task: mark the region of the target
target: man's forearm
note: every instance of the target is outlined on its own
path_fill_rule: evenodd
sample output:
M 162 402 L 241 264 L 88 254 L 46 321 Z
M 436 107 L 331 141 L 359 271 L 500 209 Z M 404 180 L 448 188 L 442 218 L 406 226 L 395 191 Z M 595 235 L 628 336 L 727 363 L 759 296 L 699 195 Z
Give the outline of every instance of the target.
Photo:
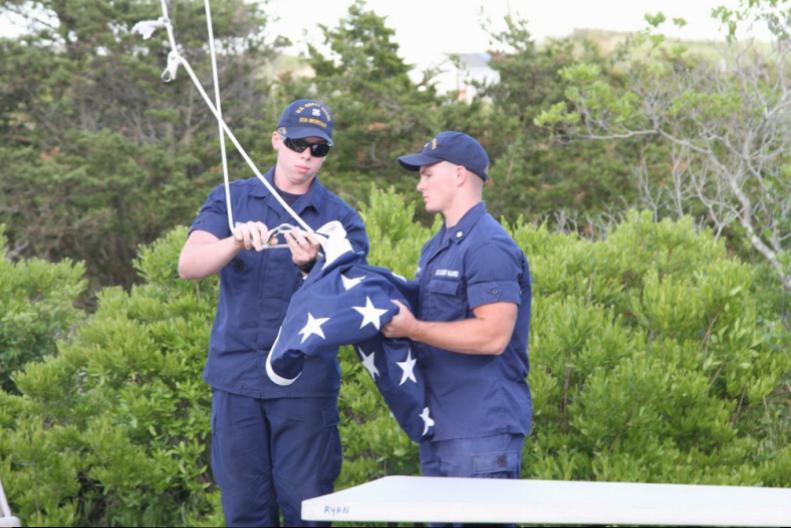
M 179 276 L 184 279 L 201 279 L 217 273 L 223 268 L 240 252 L 242 248 L 237 240 L 231 236 L 226 238 L 205 242 L 200 242 L 191 241 L 186 244 L 180 256 L 178 267 Z
M 454 321 L 429 321 L 417 319 L 407 306 L 397 300 L 393 300 L 400 310 L 383 326 L 382 333 L 386 338 L 406 338 L 435 347 L 462 354 L 489 355 L 499 355 L 503 353 L 511 339 L 516 321 L 517 305 L 509 302 L 501 302 L 482 305 L 473 309 L 473 317 Z
M 416 320 L 411 339 L 439 348 L 462 354 L 491 355 L 498 355 L 503 352 L 511 336 L 511 332 L 499 327 L 502 325 L 496 325 L 486 321 L 474 318 L 448 322 L 441 322 Z

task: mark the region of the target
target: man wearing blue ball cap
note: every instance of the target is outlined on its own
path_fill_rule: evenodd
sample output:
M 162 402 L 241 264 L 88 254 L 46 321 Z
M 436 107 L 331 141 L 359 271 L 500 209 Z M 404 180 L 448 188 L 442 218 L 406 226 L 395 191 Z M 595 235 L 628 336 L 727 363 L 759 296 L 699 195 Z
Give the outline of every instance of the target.
M 299 380 L 287 388 L 274 384 L 265 373 L 265 360 L 283 321 L 290 299 L 317 258 L 320 247 L 315 237 L 294 231 L 285 233 L 288 249 L 263 250 L 270 237 L 270 229 L 285 223 L 294 221 L 263 183 L 255 177 L 231 182 L 231 202 L 236 224 L 232 231 L 228 226 L 226 201 L 222 184 L 213 190 L 199 211 L 180 256 L 178 268 L 181 278 L 200 279 L 217 273 L 220 277 L 220 294 L 203 379 L 212 387 L 211 460 L 212 474 L 219 487 L 226 523 L 230 526 L 278 526 L 281 512 L 286 526 L 307 525 L 301 518 L 301 501 L 331 492 L 342 465 L 337 402 L 341 372 L 335 353 L 308 357 Z M 333 118 L 326 106 L 319 101 L 300 99 L 286 106 L 270 139 L 277 156 L 276 164 L 264 175 L 288 204 L 314 230 L 335 219 L 341 222 L 355 251 L 368 252 L 368 242 L 362 219 L 353 209 L 319 183 L 317 175 L 332 147 Z
M 518 478 L 523 444 L 531 429 L 532 403 L 526 378 L 529 368 L 527 349 L 530 317 L 531 283 L 528 263 L 524 254 L 503 228 L 488 212 L 482 199 L 483 187 L 488 178 L 489 157 L 478 141 L 461 132 L 443 131 L 426 143 L 419 153 L 402 156 L 397 160 L 407 170 L 420 172 L 417 189 L 421 194 L 428 212 L 442 214 L 444 222 L 438 233 L 424 245 L 416 274 L 419 290 L 419 302 L 415 314 L 399 302 L 400 311 L 382 331 L 389 338 L 405 337 L 411 339 L 426 383 L 428 406 L 434 421 L 434 436 L 420 445 L 421 474 L 428 476 Z

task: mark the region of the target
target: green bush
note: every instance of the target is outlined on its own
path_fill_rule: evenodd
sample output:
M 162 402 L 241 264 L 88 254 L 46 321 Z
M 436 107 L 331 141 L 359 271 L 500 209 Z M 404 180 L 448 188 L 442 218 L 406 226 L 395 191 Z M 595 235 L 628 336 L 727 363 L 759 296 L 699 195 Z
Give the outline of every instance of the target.
M 696 232 L 690 220 L 654 222 L 649 214 L 630 213 L 605 241 L 590 242 L 527 225 L 512 226 L 513 235 L 530 257 L 535 285 L 531 342 L 531 385 L 535 400 L 535 432 L 525 455 L 525 474 L 535 478 L 741 484 L 789 486 L 791 474 L 777 471 L 788 464 L 791 421 L 779 411 L 788 405 L 787 378 L 791 365 L 791 336 L 773 307 L 771 295 L 753 285 L 754 268 L 728 256 L 724 243 L 707 232 Z M 785 389 L 785 402 L 772 396 Z M 759 418 L 771 414 L 776 421 Z
M 0 393 L 0 473 L 15 510 L 26 525 L 169 525 L 220 524 L 216 498 L 212 495 L 208 466 L 208 451 L 210 391 L 200 378 L 216 296 L 216 279 L 194 283 L 178 280 L 174 265 L 187 231 L 180 227 L 141 252 L 134 265 L 147 283 L 127 293 L 119 288 L 104 288 L 98 298 L 98 311 L 79 328 L 74 339 L 61 347 L 60 354 L 44 362 L 31 364 L 16 378 L 22 397 Z
M 83 312 L 74 305 L 86 287 L 84 265 L 67 260 L 53 264 L 40 259 L 23 260 L 18 262 L 11 261 L 7 255 L 4 226 L 0 223 L 0 388 L 12 392 L 17 391 L 10 374 L 30 361 L 39 360 L 56 352 L 56 340 L 64 340 L 72 331 L 75 325 L 83 319 Z
M 534 433 L 525 446 L 523 472 L 525 478 L 791 486 L 791 430 L 788 409 L 791 336 L 780 320 L 764 278 L 754 283 L 755 268 L 729 256 L 723 244 L 707 232 L 697 232 L 689 221 L 654 223 L 649 215 L 633 213 L 603 241 L 593 242 L 518 221 L 507 227 L 530 258 L 534 280 L 530 381 L 534 397 Z M 59 354 L 29 365 L 15 377 L 21 395 L 0 392 L 0 473 L 15 513 L 28 525 L 219 525 L 223 520 L 208 465 L 210 389 L 200 380 L 218 288 L 215 278 L 194 283 L 177 279 L 175 265 L 186 231 L 180 227 L 141 251 L 135 265 L 144 283 L 128 292 L 110 287 L 100 292 L 97 311 L 80 326 L 72 340 L 59 341 Z M 417 450 L 398 427 L 351 347 L 341 350 L 343 381 L 340 398 L 345 463 L 336 487 L 344 488 L 388 474 L 418 474 Z M 414 212 L 396 193 L 374 190 L 363 213 L 372 241 L 371 261 L 412 277 L 421 245 L 431 233 L 411 220 Z

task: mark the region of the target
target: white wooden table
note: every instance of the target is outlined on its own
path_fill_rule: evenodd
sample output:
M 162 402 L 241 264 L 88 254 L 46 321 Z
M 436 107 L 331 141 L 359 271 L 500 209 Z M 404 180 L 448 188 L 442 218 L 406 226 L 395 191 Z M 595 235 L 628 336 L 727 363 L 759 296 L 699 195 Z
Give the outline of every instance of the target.
M 791 526 L 791 489 L 727 486 L 601 482 L 448 478 L 405 476 L 389 476 L 341 491 L 302 501 L 302 519 L 317 521 L 405 522 L 526 523 L 580 524 L 680 525 L 695 526 Z

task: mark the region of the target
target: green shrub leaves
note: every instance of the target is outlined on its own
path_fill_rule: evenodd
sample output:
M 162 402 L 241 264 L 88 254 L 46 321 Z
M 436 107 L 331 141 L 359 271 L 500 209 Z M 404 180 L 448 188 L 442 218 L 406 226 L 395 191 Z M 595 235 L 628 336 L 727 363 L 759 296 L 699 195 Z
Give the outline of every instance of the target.
M 791 430 L 788 410 L 788 375 L 791 370 L 791 334 L 781 321 L 775 295 L 758 286 L 765 280 L 756 268 L 729 256 L 723 243 L 687 220 L 655 222 L 649 214 L 631 213 L 603 240 L 594 242 L 519 221 L 506 226 L 530 259 L 534 282 L 530 383 L 534 397 L 534 433 L 525 444 L 523 476 L 528 478 L 791 486 Z M 200 380 L 217 293 L 217 280 L 179 281 L 174 268 L 187 231 L 178 227 L 142 250 L 134 264 L 144 282 L 128 291 L 108 287 L 99 293 L 96 312 L 87 316 L 72 305 L 84 286 L 80 264 L 0 261 L 0 303 L 4 305 L 1 355 L 6 369 L 18 362 L 0 399 L 0 474 L 15 513 L 28 525 L 221 525 L 218 495 L 209 471 L 210 389 Z M 345 462 L 336 487 L 343 488 L 389 474 L 418 474 L 417 449 L 400 430 L 350 346 L 340 350 L 343 379 L 340 401 Z M 393 191 L 374 190 L 363 213 L 371 240 L 371 261 L 411 278 L 421 246 L 431 233 L 413 220 L 414 210 Z

